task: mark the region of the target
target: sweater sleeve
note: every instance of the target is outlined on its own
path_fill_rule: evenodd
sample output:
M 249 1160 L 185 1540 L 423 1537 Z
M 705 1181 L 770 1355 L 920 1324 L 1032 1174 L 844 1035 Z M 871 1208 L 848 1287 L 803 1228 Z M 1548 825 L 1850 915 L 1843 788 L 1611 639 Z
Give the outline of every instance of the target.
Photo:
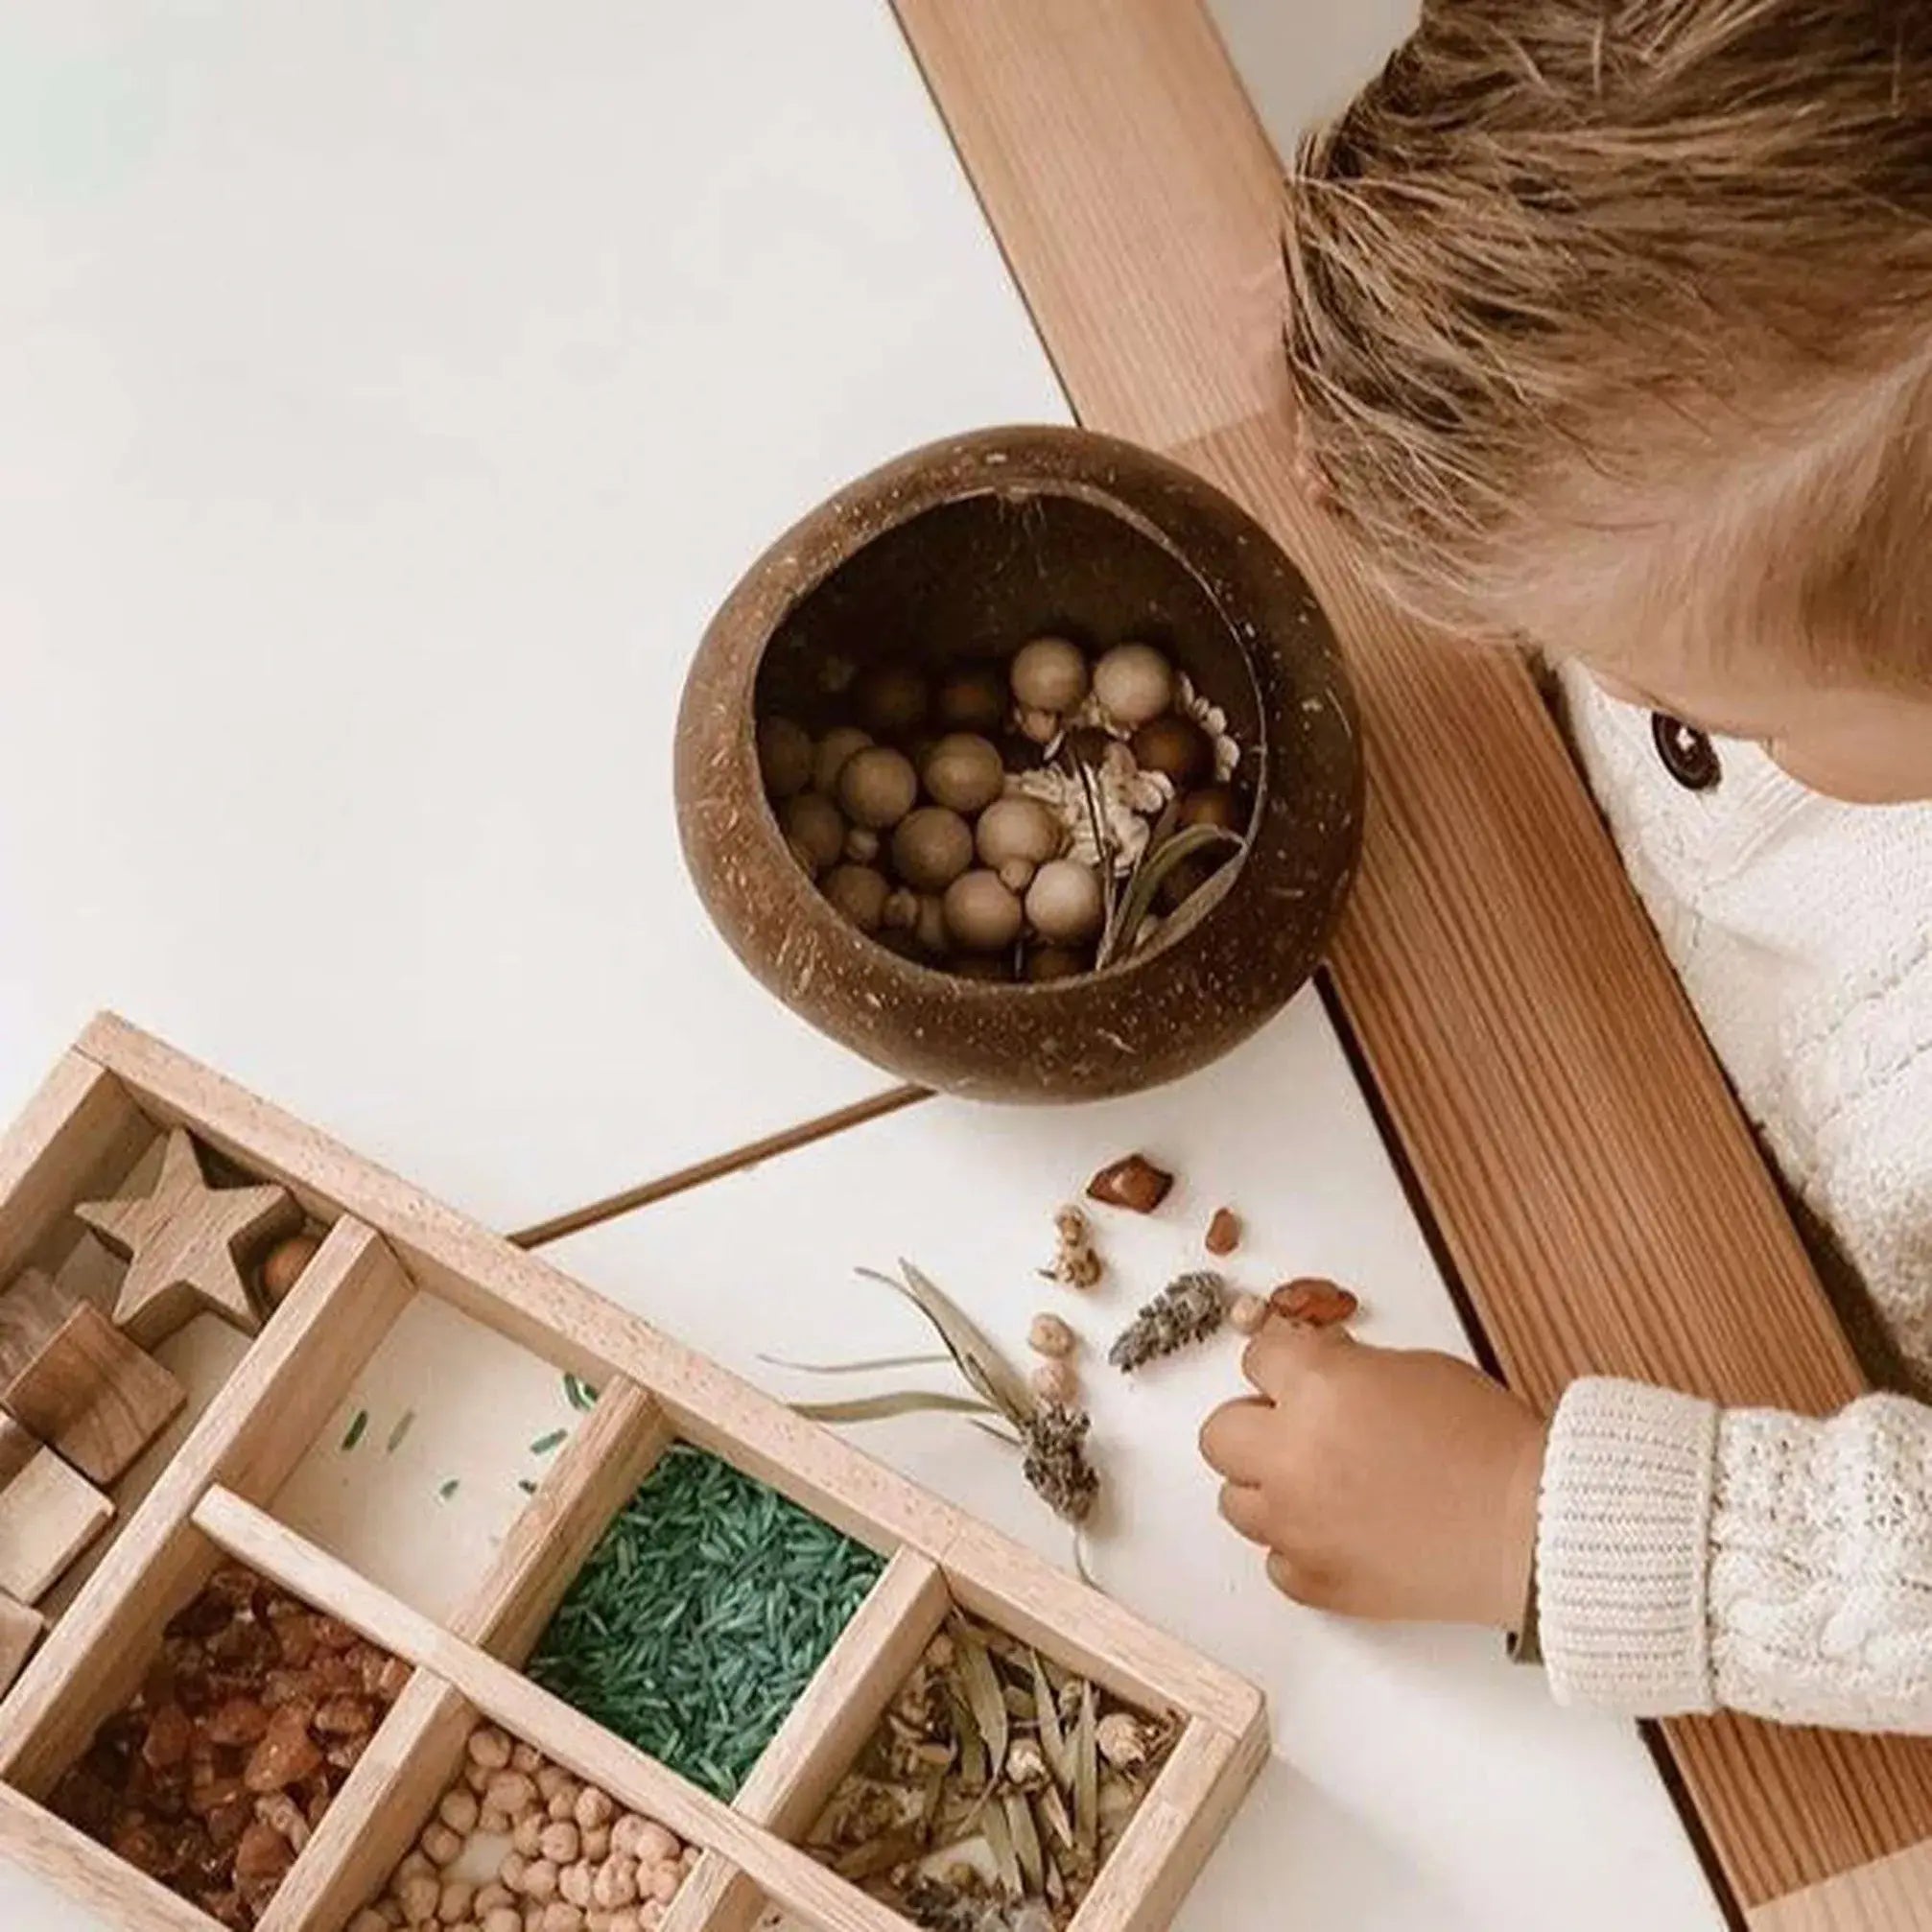
M 1850 1729 L 1932 1732 L 1932 1408 L 1894 1396 L 1870 1396 L 1824 1422 L 1765 1410 L 1721 1411 L 1708 1402 L 1635 1383 L 1591 1378 L 1571 1386 L 1552 1425 L 1542 1487 L 1538 1544 L 1541 1641 L 1558 1701 L 1646 1717 L 1729 1707 L 1776 1720 Z

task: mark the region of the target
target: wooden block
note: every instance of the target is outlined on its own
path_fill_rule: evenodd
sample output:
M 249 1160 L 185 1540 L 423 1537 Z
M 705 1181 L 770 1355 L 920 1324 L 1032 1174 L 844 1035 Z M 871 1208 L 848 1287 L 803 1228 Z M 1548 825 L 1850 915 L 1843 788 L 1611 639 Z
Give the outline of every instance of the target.
M 74 1213 L 129 1264 L 114 1313 L 114 1323 L 150 1349 L 201 1311 L 214 1312 L 251 1337 L 262 1326 L 240 1267 L 239 1251 L 299 1226 L 302 1213 L 285 1189 L 271 1184 L 215 1189 L 207 1185 L 192 1137 L 178 1126 L 168 1134 L 161 1172 L 150 1196 L 78 1204 Z
M 164 1367 L 141 1350 L 88 1303 L 77 1307 L 36 1357 L 0 1394 L 0 1407 L 91 1480 L 105 1486 L 116 1481 L 179 1411 L 186 1401 L 186 1388 Z
M 45 1620 L 39 1613 L 0 1590 L 0 1695 L 4 1695 L 23 1667 L 45 1628 Z
M 29 1604 L 36 1602 L 106 1526 L 115 1514 L 112 1502 L 52 1450 L 42 1448 L 0 1494 L 0 1590 Z
M 29 1268 L 18 1275 L 0 1296 L 0 1384 L 10 1381 L 39 1355 L 77 1306 L 77 1300 L 42 1270 Z
M 0 1413 L 0 1490 L 4 1490 L 27 1466 L 41 1446 L 33 1433 L 6 1415 Z

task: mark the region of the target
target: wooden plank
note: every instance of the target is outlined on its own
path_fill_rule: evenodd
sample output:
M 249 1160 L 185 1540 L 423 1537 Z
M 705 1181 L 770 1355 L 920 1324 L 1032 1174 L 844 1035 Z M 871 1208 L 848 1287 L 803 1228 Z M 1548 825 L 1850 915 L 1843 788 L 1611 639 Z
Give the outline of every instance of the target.
M 358 1909 L 377 1895 L 416 1836 L 460 1762 L 475 1714 L 464 1698 L 431 1675 L 419 1671 L 411 1678 L 259 1920 L 255 1932 L 341 1932 Z
M 951 1600 L 943 1576 L 931 1560 L 903 1548 L 891 1561 L 813 1676 L 733 1802 L 737 1812 L 783 1838 L 794 1841 L 810 1828 L 947 1616 Z M 658 1932 L 745 1932 L 763 1910 L 763 1894 L 719 1852 L 704 1853 L 664 1917 Z
M 110 1852 L 16 1789 L 0 1782 L 0 1842 L 10 1859 L 42 1878 L 106 1921 L 129 1932 L 224 1932 L 214 1920 Z
M 91 1735 L 103 1717 L 125 1702 L 146 1669 L 155 1633 L 199 1589 L 215 1564 L 213 1548 L 186 1527 L 195 1502 L 210 1481 L 222 1481 L 247 1495 L 272 1496 L 409 1298 L 413 1287 L 381 1238 L 346 1217 L 333 1227 L 315 1261 L 210 1405 L 0 1708 L 0 1774 L 30 1795 L 44 1794 Z
M 896 0 L 902 20 L 1081 420 L 1166 450 L 1240 499 L 1301 563 L 1338 627 L 1363 701 L 1372 791 L 1363 872 L 1333 954 L 1333 979 L 1412 1168 L 1511 1380 L 1544 1404 L 1578 1372 L 1630 1372 L 1739 1402 L 1826 1411 L 1860 1392 L 1861 1376 L 1778 1195 L 1523 666 L 1421 631 L 1374 594 L 1291 484 L 1292 424 L 1280 349 L 1277 163 L 1198 1 Z M 1932 1834 L 1932 1745 L 1776 1730 L 1729 1718 L 1669 1726 L 1671 1747 L 1727 1874 L 1748 1906 L 1779 1897 Z
M 649 1395 L 623 1377 L 610 1377 L 592 1410 L 551 1465 L 535 1494 L 510 1528 L 490 1567 L 451 1621 L 454 1632 L 495 1656 L 520 1666 L 528 1657 L 589 1553 L 673 1438 L 668 1417 Z
M 0 1141 L 0 1284 L 8 1281 L 35 1257 L 50 1275 L 82 1231 L 66 1225 L 72 1204 L 99 1186 L 119 1180 L 153 1135 L 124 1086 L 86 1055 L 72 1050 L 59 1061 Z
M 481 1711 L 553 1760 L 609 1793 L 623 1805 L 655 1819 L 686 1842 L 721 1851 L 778 1901 L 827 1932 L 906 1932 L 906 1921 L 801 1852 L 770 1835 L 725 1804 L 621 1740 L 513 1669 L 436 1625 L 232 1493 L 217 1485 L 204 1496 L 193 1515 L 197 1527 L 235 1557 L 377 1643 L 452 1685 Z

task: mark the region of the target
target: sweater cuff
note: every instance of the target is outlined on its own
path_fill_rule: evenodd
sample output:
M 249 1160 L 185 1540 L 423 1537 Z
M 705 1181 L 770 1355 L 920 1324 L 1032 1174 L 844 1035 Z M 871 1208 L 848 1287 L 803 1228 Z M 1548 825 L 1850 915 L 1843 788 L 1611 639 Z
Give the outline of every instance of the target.
M 1541 1489 L 1537 1553 L 1542 1646 L 1557 1701 L 1636 1716 L 1657 1716 L 1714 1708 L 1707 1618 L 1707 1579 L 1718 1411 L 1710 1402 L 1624 1380 L 1580 1379 L 1567 1391 L 1551 1425 Z

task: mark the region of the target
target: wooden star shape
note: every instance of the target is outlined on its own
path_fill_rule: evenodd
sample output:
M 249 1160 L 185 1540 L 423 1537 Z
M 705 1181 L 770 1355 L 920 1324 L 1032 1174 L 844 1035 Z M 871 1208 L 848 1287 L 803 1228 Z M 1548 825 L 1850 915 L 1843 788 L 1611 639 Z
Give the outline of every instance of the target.
M 80 1203 L 74 1213 L 128 1264 L 113 1317 L 115 1325 L 147 1350 L 202 1311 L 212 1312 L 251 1337 L 262 1326 L 238 1262 L 237 1250 L 300 1225 L 301 1212 L 286 1189 L 271 1184 L 215 1189 L 207 1185 L 193 1139 L 178 1126 L 168 1134 L 158 1181 L 148 1197 Z

